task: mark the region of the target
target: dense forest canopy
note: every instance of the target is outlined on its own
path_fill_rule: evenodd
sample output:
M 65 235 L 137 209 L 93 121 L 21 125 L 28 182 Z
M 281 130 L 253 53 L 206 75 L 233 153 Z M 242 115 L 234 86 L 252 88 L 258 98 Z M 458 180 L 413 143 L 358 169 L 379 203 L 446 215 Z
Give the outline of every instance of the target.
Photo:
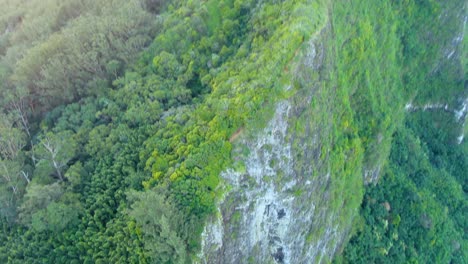
M 289 1 L 221 0 L 166 1 L 160 0 L 0 0 L 0 257 L 0 263 L 190 263 L 198 260 L 201 234 L 207 218 L 216 214 L 216 201 L 223 196 L 219 174 L 228 167 L 243 168 L 230 157 L 234 142 L 232 135 L 241 130 L 251 134 L 263 127 L 274 111 L 274 103 L 300 90 L 310 79 L 306 70 L 287 68 L 309 39 L 317 37 L 316 31 L 325 29 L 327 79 L 321 83 L 327 90 L 317 102 L 331 104 L 326 108 L 311 106 L 331 129 L 322 160 L 330 167 L 335 200 L 331 209 L 344 211 L 340 224 L 354 223 L 349 244 L 336 261 L 347 263 L 392 262 L 441 262 L 464 263 L 467 258 L 466 216 L 467 208 L 467 142 L 455 140 L 466 132 L 466 111 L 457 118 L 446 111 L 421 111 L 417 108 L 428 104 L 441 104 L 456 111 L 466 96 L 466 47 L 455 41 L 453 32 L 464 32 L 459 18 L 467 15 L 464 1 L 413 0 L 378 3 L 372 0 L 294 0 Z M 380 184 L 364 187 L 362 176 L 377 170 L 381 176 Z M 283 86 L 293 70 L 306 72 L 293 80 L 292 90 L 284 91 Z M 297 129 L 304 125 L 298 117 Z
M 455 139 L 460 125 L 452 114 L 434 111 L 422 112 L 409 114 L 404 126 L 395 132 L 389 163 L 384 175 L 378 185 L 369 187 L 366 191 L 361 210 L 361 218 L 356 222 L 357 232 L 345 249 L 342 261 L 346 263 L 402 263 L 408 261 L 412 263 L 464 263 L 468 257 L 465 249 L 467 245 L 467 202 L 466 191 L 467 184 L 466 169 L 468 165 L 466 141 L 459 145 Z
M 2 12 L 0 20 L 0 53 L 2 57 L 0 64 L 0 81 L 4 90 L 9 92 L 3 95 L 2 105 L 12 104 L 11 100 L 27 100 L 34 112 L 50 110 L 54 106 L 79 99 L 84 96 L 96 93 L 119 75 L 124 67 L 135 59 L 138 52 L 150 43 L 158 29 L 157 20 L 152 12 L 157 11 L 156 3 L 141 0 L 129 1 L 89 1 L 85 0 L 81 1 L 18 1 L 2 0 Z

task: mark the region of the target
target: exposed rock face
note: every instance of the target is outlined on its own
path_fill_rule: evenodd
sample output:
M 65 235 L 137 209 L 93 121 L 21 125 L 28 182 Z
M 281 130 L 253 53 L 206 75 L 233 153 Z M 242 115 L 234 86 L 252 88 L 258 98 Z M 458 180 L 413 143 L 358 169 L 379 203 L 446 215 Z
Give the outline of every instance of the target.
M 205 228 L 202 240 L 203 249 L 199 257 L 201 263 L 318 263 L 330 260 L 345 238 L 349 228 L 340 226 L 337 222 L 339 211 L 330 209 L 330 174 L 327 166 L 321 158 L 322 150 L 321 140 L 329 135 L 330 126 L 320 122 L 307 115 L 306 111 L 310 106 L 312 97 L 320 90 L 317 80 L 310 79 L 310 71 L 319 71 L 324 57 L 324 48 L 319 39 L 314 39 L 307 44 L 308 48 L 301 52 L 299 63 L 293 67 L 295 77 L 304 79 L 311 84 L 302 88 L 293 96 L 277 103 L 274 116 L 263 130 L 251 136 L 241 136 L 236 140 L 233 155 L 239 169 L 228 169 L 222 175 L 228 190 L 220 203 L 218 215 Z M 297 131 L 295 124 L 297 117 L 305 115 L 305 131 Z M 289 90 L 291 85 L 284 89 Z
M 351 208 L 334 188 L 337 184 L 337 175 L 331 174 L 330 152 L 332 147 L 333 119 L 334 108 L 339 107 L 333 104 L 333 90 L 321 83 L 328 76 L 321 74 L 327 71 L 328 50 L 323 37 L 331 30 L 329 24 L 308 43 L 306 48 L 296 54 L 296 62 L 289 66 L 292 72 L 290 85 L 285 85 L 284 90 L 290 92 L 295 89 L 294 95 L 277 103 L 273 117 L 262 131 L 249 131 L 239 130 L 230 138 L 234 146 L 233 155 L 236 165 L 222 173 L 226 195 L 218 203 L 218 214 L 209 221 L 202 236 L 202 249 L 198 263 L 328 263 L 340 249 L 347 238 L 351 227 L 351 221 L 357 213 L 357 208 Z M 377 183 L 387 154 L 383 150 L 377 162 L 363 164 L 362 177 L 364 184 Z M 453 111 L 459 120 L 467 116 L 466 103 L 459 110 Z M 374 139 L 377 146 L 388 139 L 379 132 Z M 426 109 L 441 108 L 448 111 L 448 106 L 444 105 L 427 105 L 419 108 Z M 412 111 L 420 110 L 416 105 L 408 104 L 405 110 Z M 445 55 L 449 59 L 456 55 L 451 51 Z M 293 88 L 295 82 L 300 82 L 301 89 Z M 389 203 L 383 205 L 387 211 L 392 209 Z M 326 98 L 319 101 L 313 101 L 319 97 Z M 458 45 L 460 40 L 455 38 L 454 43 Z
M 243 140 L 241 144 L 251 152 L 244 158 L 245 166 L 245 172 L 228 170 L 221 175 L 232 188 L 220 206 L 221 210 L 217 219 L 206 227 L 204 245 L 204 263 L 308 263 L 330 257 L 336 248 L 336 242 L 341 239 L 333 223 L 334 216 L 327 213 L 322 204 L 327 202 L 327 190 L 319 197 L 314 197 L 322 188 L 326 188 L 330 175 L 322 175 L 319 179 L 315 179 L 299 176 L 294 167 L 294 157 L 292 147 L 292 138 L 288 137 L 288 117 L 291 113 L 292 107 L 288 101 L 283 101 L 278 104 L 275 115 L 267 127 L 254 140 Z M 308 241 L 309 231 L 318 227 L 323 228 L 320 240 Z M 298 186 L 305 187 L 303 193 L 294 193 Z M 314 151 L 310 149 L 303 149 L 304 153 Z M 314 223 L 319 225 L 314 227 Z

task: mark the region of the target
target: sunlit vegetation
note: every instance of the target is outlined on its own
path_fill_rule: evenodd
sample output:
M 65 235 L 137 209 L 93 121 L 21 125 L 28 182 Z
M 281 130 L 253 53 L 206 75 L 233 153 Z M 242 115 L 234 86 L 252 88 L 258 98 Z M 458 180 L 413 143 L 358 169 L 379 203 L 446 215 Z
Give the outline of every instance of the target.
M 68 56 L 75 37 L 83 36 L 84 44 L 97 42 L 97 52 L 107 44 L 105 33 L 101 42 L 98 34 L 90 34 L 100 28 L 75 32 L 86 20 L 80 16 L 50 36 L 46 41 L 29 49 L 28 54 L 45 58 L 18 58 L 17 68 L 5 75 L 16 92 L 11 95 L 12 101 L 5 102 L 6 130 L 24 131 L 16 149 L 23 159 L 10 158 L 19 165 L 10 168 L 16 182 L 7 182 L 21 188 L 14 191 L 6 184 L 5 193 L 4 227 L 11 239 L 2 239 L 3 260 L 34 262 L 157 262 L 189 262 L 199 249 L 199 236 L 206 216 L 213 212 L 220 171 L 229 164 L 231 148 L 229 138 L 232 133 L 253 120 L 268 100 L 273 105 L 280 90 L 275 82 L 302 42 L 324 20 L 318 11 L 316 19 L 304 21 L 304 17 L 314 10 L 288 2 L 281 4 L 265 2 L 261 7 L 254 1 L 213 1 L 205 3 L 194 1 L 169 4 L 165 13 L 148 22 L 157 34 L 153 42 L 134 64 L 116 57 L 121 50 L 105 50 L 111 57 L 104 66 L 78 49 L 76 55 L 83 55 L 82 62 L 70 60 L 71 66 L 59 65 Z M 40 112 L 63 102 L 77 101 L 49 111 L 42 120 L 36 120 L 28 108 L 49 99 Z M 92 79 L 56 74 L 59 69 L 74 74 L 98 70 L 89 75 Z M 154 205 L 160 207 L 151 218 L 142 212 L 151 210 Z M 111 22 L 120 8 L 107 10 Z M 137 32 L 145 28 L 117 20 L 124 26 L 133 26 Z M 57 57 L 62 46 L 65 57 Z M 70 86 L 54 85 L 68 82 Z M 136 14 L 140 20 L 146 16 Z M 54 98 L 54 93 L 64 97 Z M 11 102 L 18 106 L 9 108 Z
M 419 187 L 424 189 L 414 203 L 424 232 L 430 233 L 430 244 L 441 247 L 447 243 L 449 234 L 460 234 L 463 223 L 464 191 L 458 185 L 465 184 L 462 173 L 467 162 L 451 166 L 453 158 L 462 157 L 465 150 L 451 150 L 444 135 L 424 133 L 426 116 L 408 117 L 404 128 L 404 104 L 409 101 L 424 102 L 458 95 L 461 83 L 459 74 L 445 76 L 444 69 L 431 75 L 431 83 L 444 75 L 452 88 L 431 93 L 422 88 L 439 57 L 438 52 L 449 36 L 439 28 L 433 32 L 442 42 L 435 41 L 426 49 L 425 31 L 434 27 L 432 22 L 441 10 L 437 1 L 391 1 L 387 3 L 372 1 L 266 1 L 242 0 L 201 1 L 123 0 L 89 1 L 0 0 L 0 205 L 0 263 L 189 263 L 196 259 L 200 248 L 200 236 L 206 219 L 215 212 L 216 201 L 221 196 L 220 173 L 232 165 L 231 153 L 236 133 L 253 134 L 271 118 L 276 101 L 293 96 L 315 78 L 299 78 L 301 69 L 290 69 L 311 38 L 323 33 L 327 53 L 319 82 L 324 91 L 312 100 L 310 113 L 327 127 L 327 136 L 323 138 L 321 158 L 331 176 L 332 210 L 343 212 L 339 223 L 345 227 L 351 224 L 364 197 L 361 227 L 390 218 L 387 228 L 375 225 L 376 232 L 365 235 L 385 237 L 385 243 L 374 249 L 391 253 L 389 228 L 400 228 L 400 242 L 416 238 L 421 242 L 411 252 L 421 253 L 428 239 L 407 231 L 418 223 L 406 223 L 407 205 L 398 192 L 382 201 L 381 194 L 398 186 L 415 197 Z M 397 160 L 404 155 L 424 167 L 432 178 L 423 184 L 408 175 L 417 172 Z M 388 164 L 381 184 L 364 192 L 363 174 Z M 356 228 L 357 234 L 343 256 L 350 261 L 361 256 L 360 234 L 372 229 Z M 439 240 L 437 231 L 423 226 L 438 227 L 450 217 L 451 224 L 440 228 L 447 237 Z M 440 188 L 432 183 L 443 176 L 455 177 Z M 465 247 L 466 239 L 460 236 L 450 241 L 455 247 Z M 451 255 L 440 249 L 441 253 L 424 257 L 445 260 Z M 296 129 L 301 132 L 306 122 L 298 116 Z M 416 255 L 403 253 L 395 260 L 409 260 Z M 388 202 L 393 211 L 381 211 L 381 202 Z M 431 197 L 448 190 L 456 196 Z M 444 151 L 444 156 L 433 155 L 436 149 Z M 452 251 L 462 260 L 461 249 Z M 284 92 L 293 78 L 292 90 Z M 305 75 L 318 74 L 303 69 Z M 425 211 L 426 202 L 432 211 Z
M 80 1 L 33 0 L 23 1 L 1 0 L 2 11 L 0 22 L 0 82 L 3 87 L 1 105 L 8 107 L 12 100 L 24 100 L 29 103 L 32 113 L 39 111 L 49 110 L 54 106 L 75 100 L 87 95 L 98 93 L 111 81 L 122 73 L 123 68 L 134 60 L 139 51 L 150 43 L 159 27 L 155 15 L 149 11 L 149 1 L 140 0 L 124 1 L 119 0 L 93 1 L 84 0 Z

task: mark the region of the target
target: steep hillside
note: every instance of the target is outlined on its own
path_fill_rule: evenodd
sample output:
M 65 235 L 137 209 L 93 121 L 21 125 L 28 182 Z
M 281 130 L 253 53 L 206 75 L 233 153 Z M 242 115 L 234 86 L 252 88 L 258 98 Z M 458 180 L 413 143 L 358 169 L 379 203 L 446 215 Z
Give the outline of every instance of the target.
M 394 232 L 387 231 L 401 220 L 399 235 L 404 242 L 416 237 L 407 231 L 414 226 L 405 222 L 411 216 L 402 201 L 407 195 L 389 197 L 385 195 L 402 185 L 411 194 L 423 187 L 424 193 L 418 199 L 427 199 L 432 211 L 426 213 L 424 205 L 414 204 L 439 253 L 419 261 L 462 259 L 466 240 L 462 224 L 466 181 L 462 175 L 467 163 L 449 166 L 465 153 L 463 136 L 453 153 L 447 150 L 452 138 L 436 131 L 444 117 L 435 120 L 432 135 L 425 132 L 434 116 L 417 116 L 420 110 L 442 105 L 445 110 L 460 113 L 447 130 L 459 134 L 467 112 L 459 110 L 466 97 L 462 45 L 466 6 L 462 1 L 392 1 L 384 3 L 368 0 L 262 0 L 207 0 L 180 1 L 134 0 L 121 6 L 117 0 L 95 4 L 91 1 L 65 1 L 60 9 L 48 9 L 56 20 L 52 23 L 33 8 L 41 1 L 27 1 L 22 5 L 5 0 L 8 5 L 0 25 L 6 31 L 0 36 L 2 113 L 0 128 L 1 218 L 3 231 L 0 235 L 0 263 L 327 263 L 335 259 L 346 262 L 378 261 L 392 251 Z M 431 180 L 412 181 L 413 163 L 422 164 L 430 171 Z M 25 30 L 40 22 L 50 29 L 39 34 L 31 44 Z M 455 190 L 450 205 L 430 196 L 444 190 Z M 448 175 L 457 178 L 442 189 L 430 183 Z M 443 231 L 445 239 L 435 239 L 439 227 L 453 216 L 457 218 Z M 422 239 L 410 250 L 418 254 L 425 250 L 427 239 Z M 409 261 L 415 256 L 397 250 L 395 261 Z M 453 249 L 439 246 L 448 241 L 448 234 L 453 234 Z M 69 12 L 75 3 L 83 12 L 79 17 Z M 382 241 L 382 245 L 369 250 L 367 241 Z M 377 207 L 387 202 L 397 213 Z M 448 213 L 441 219 L 431 218 L 443 211 L 444 205 Z M 435 154 L 441 151 L 448 154 L 441 158 Z M 411 247 L 400 243 L 398 249 Z M 415 147 L 401 150 L 406 145 Z

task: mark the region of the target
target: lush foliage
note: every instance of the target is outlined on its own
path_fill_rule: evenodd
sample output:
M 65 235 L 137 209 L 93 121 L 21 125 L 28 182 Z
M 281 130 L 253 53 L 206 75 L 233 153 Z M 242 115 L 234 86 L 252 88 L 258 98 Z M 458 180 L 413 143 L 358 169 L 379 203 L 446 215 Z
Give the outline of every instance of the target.
M 82 28 L 84 22 L 94 18 L 77 18 L 56 32 L 44 35 L 45 41 L 29 49 L 27 57 L 18 60 L 18 68 L 10 69 L 6 76 L 13 76 L 11 82 L 15 89 L 1 89 L 5 93 L 11 93 L 10 101 L 5 102 L 5 125 L 1 128 L 10 134 L 17 132 L 21 137 L 9 138 L 2 158 L 9 167 L 5 175 L 2 217 L 6 238 L 1 240 L 1 262 L 43 263 L 81 262 L 130 263 L 137 262 L 188 263 L 199 249 L 199 236 L 206 216 L 213 212 L 220 172 L 230 161 L 230 135 L 241 126 L 260 125 L 251 121 L 280 96 L 277 81 L 286 65 L 305 39 L 323 19 L 304 20 L 311 10 L 291 1 L 279 5 L 273 1 L 257 6 L 256 1 L 173 2 L 158 19 L 161 30 L 139 60 L 120 77 L 122 67 L 113 56 L 104 66 L 94 61 L 95 55 L 79 57 L 80 61 L 69 60 L 70 65 L 60 65 L 83 51 L 78 48 L 90 41 L 97 44 L 95 54 L 117 56 L 121 50 L 107 50 L 106 35 L 92 34 L 114 21 L 123 26 L 134 25 L 116 16 L 129 7 L 99 10 L 109 15 L 109 22 L 101 16 L 95 18 L 96 28 Z M 88 94 L 93 95 L 77 102 L 55 108 L 42 119 L 26 119 L 32 115 L 28 110 L 31 92 L 36 92 L 38 99 L 52 99 L 63 92 L 66 102 Z M 98 86 L 89 86 L 91 90 L 79 91 L 94 81 L 79 75 L 91 69 L 105 70 Z M 100 72 L 92 72 L 89 77 L 99 77 Z M 109 90 L 106 83 L 113 79 L 113 83 Z M 135 25 L 137 33 L 144 27 Z M 53 87 L 65 90 L 54 92 Z M 8 51 L 16 46 L 7 46 Z
M 390 11 L 389 15 L 380 14 L 380 21 L 389 19 L 385 24 L 390 25 L 398 39 L 392 42 L 396 51 L 396 61 L 390 62 L 394 69 L 385 68 L 385 76 L 394 75 L 387 83 L 396 80 L 396 89 L 388 94 L 386 90 L 383 98 L 391 98 L 388 112 L 394 106 L 393 102 L 403 99 L 409 102 L 404 123 L 400 125 L 398 115 L 394 110 L 393 115 L 397 114 L 397 118 L 387 119 L 393 129 L 386 128 L 381 132 L 392 138 L 390 156 L 381 180 L 377 186 L 371 186 L 366 189 L 361 210 L 361 218 L 355 222 L 356 233 L 338 261 L 346 263 L 463 263 L 467 260 L 466 249 L 466 167 L 466 140 L 459 146 L 457 140 L 462 130 L 461 125 L 465 117 L 455 117 L 454 112 L 466 96 L 464 80 L 466 74 L 459 58 L 453 55 L 462 52 L 459 46 L 454 46 L 454 40 L 458 35 L 448 32 L 446 28 L 452 28 L 461 33 L 458 10 L 463 10 L 463 3 L 455 1 L 446 2 L 432 1 L 395 1 L 387 7 Z M 363 120 L 363 118 L 378 118 L 382 114 L 373 114 L 360 117 L 368 126 L 362 126 L 365 134 L 375 123 L 380 130 L 383 124 L 372 120 Z M 361 100 L 357 105 L 367 110 L 372 109 L 369 103 L 363 105 Z M 424 107 L 417 107 L 431 104 L 439 106 L 426 111 Z M 374 154 L 382 153 L 382 147 L 370 149 Z M 378 59 L 384 58 L 388 61 L 388 54 L 381 54 Z M 441 21 L 435 19 L 445 13 L 445 18 Z M 383 42 L 378 45 L 388 45 L 389 42 Z M 366 92 L 367 97 L 373 93 Z
M 350 263 L 400 263 L 404 262 L 421 263 L 435 262 L 440 263 L 463 263 L 468 257 L 467 252 L 466 221 L 468 204 L 466 193 L 467 141 L 460 145 L 456 143 L 454 130 L 459 126 L 451 113 L 419 112 L 407 117 L 406 126 L 397 131 L 392 148 L 389 165 L 379 185 L 367 188 L 361 211 L 362 219 L 359 225 L 357 234 L 351 241 L 344 253 L 344 259 Z
M 207 217 L 214 213 L 216 200 L 221 194 L 219 173 L 233 163 L 231 153 L 235 133 L 253 134 L 266 124 L 277 101 L 298 93 L 313 80 L 323 87 L 313 98 L 310 109 L 296 119 L 296 130 L 301 132 L 309 115 L 319 120 L 325 134 L 319 148 L 324 171 L 331 174 L 331 210 L 342 213 L 338 224 L 347 227 L 353 220 L 363 196 L 362 175 L 382 168 L 388 157 L 392 135 L 403 120 L 403 107 L 406 100 L 425 101 L 430 93 L 419 87 L 430 71 L 432 83 L 447 72 L 432 70 L 442 44 L 435 44 L 426 50 L 424 31 L 433 26 L 430 22 L 439 12 L 437 2 L 393 1 L 384 4 L 373 1 L 306 1 L 202 0 L 184 1 L 134 0 L 79 1 L 35 0 L 24 1 L 0 0 L 2 11 L 0 15 L 0 217 L 3 230 L 0 234 L 0 263 L 190 263 L 200 249 L 200 235 Z M 443 234 L 456 234 L 463 225 L 463 194 L 458 187 L 466 162 L 452 167 L 452 160 L 463 154 L 444 147 L 448 137 L 436 133 L 424 134 L 419 127 L 398 130 L 389 165 L 388 188 L 403 186 L 402 192 L 424 188 L 430 212 L 415 202 L 421 221 L 437 228 L 450 216 L 455 216 Z M 291 69 L 310 39 L 323 37 L 326 53 L 319 81 L 315 69 Z M 399 152 L 420 159 L 432 178 L 422 187 L 404 176 L 414 169 L 398 163 Z M 423 226 L 419 234 L 401 231 L 402 240 L 418 238 L 422 247 L 427 244 L 420 233 L 429 232 L 432 240 L 438 232 Z M 399 196 L 386 199 L 400 216 L 403 229 L 407 203 L 397 207 Z M 367 192 L 364 206 L 379 207 L 380 201 L 367 203 L 378 189 L 372 186 Z M 436 92 L 434 100 L 452 96 L 460 90 L 456 88 Z M 430 183 L 448 174 L 457 178 L 440 187 Z M 383 216 L 370 213 L 365 219 L 397 219 L 393 211 Z M 438 199 L 430 197 L 431 192 L 442 193 L 441 189 L 459 194 Z M 436 30 L 434 36 L 447 40 L 446 30 Z M 345 255 L 351 260 L 362 252 L 349 250 Z M 422 124 L 428 117 L 418 117 L 407 124 Z M 389 238 L 379 249 L 391 250 Z M 447 242 L 445 238 L 432 243 L 438 247 Z M 398 150 L 411 143 L 416 149 Z M 449 76 L 452 86 L 461 82 Z M 292 83 L 292 89 L 285 92 L 283 88 Z M 419 142 L 424 137 L 429 147 Z M 457 240 L 463 248 L 464 237 Z
M 100 93 L 106 84 L 122 72 L 124 66 L 133 61 L 137 53 L 150 42 L 158 28 L 157 21 L 150 11 L 149 1 L 141 0 L 124 1 L 120 0 L 92 1 L 85 0 L 81 1 L 33 0 L 23 1 L 1 0 L 2 10 L 0 25 L 0 80 L 1 86 L 0 93 L 3 98 L 0 102 L 0 106 L 7 107 L 18 101 L 28 102 L 31 113 L 37 114 L 54 106 L 77 99 L 85 95 Z

